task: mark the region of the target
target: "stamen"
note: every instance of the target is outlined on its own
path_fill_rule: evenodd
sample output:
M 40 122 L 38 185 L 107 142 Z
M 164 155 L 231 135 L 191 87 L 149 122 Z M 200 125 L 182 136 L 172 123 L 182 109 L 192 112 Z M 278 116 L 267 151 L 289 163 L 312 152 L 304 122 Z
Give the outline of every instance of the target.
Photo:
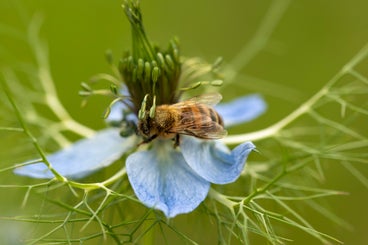
M 181 91 L 186 91 L 197 88 L 198 87 L 202 85 L 202 82 L 197 82 L 193 84 L 188 87 L 180 88 Z
M 92 90 L 92 89 L 87 83 L 83 82 L 80 84 L 83 90 L 84 91 L 79 91 L 82 92 L 91 92 Z
M 154 118 L 155 117 L 156 107 L 156 95 L 154 95 L 153 99 L 153 103 L 151 109 L 150 107 L 150 112 L 149 114 L 150 118 Z
M 210 82 L 210 85 L 213 86 L 222 86 L 223 82 L 223 80 L 217 79 L 218 80 L 214 80 Z
M 166 65 L 165 60 L 162 54 L 162 53 L 158 52 L 157 55 L 157 56 L 160 66 L 162 69 L 167 71 L 168 70 Z
M 109 115 L 111 113 L 111 109 L 113 105 L 117 102 L 122 100 L 123 99 L 119 97 L 119 98 L 114 99 L 109 105 L 106 109 L 105 114 L 104 112 L 103 118 L 106 119 Z
M 87 97 L 93 94 L 91 91 L 85 91 L 83 90 L 78 92 L 79 96 L 86 97 Z
M 115 84 L 111 84 L 110 87 L 110 91 L 116 96 L 118 96 L 118 90 L 116 85 Z
M 172 49 L 172 51 L 173 57 L 176 63 L 179 63 L 180 62 L 180 58 L 178 44 L 179 42 L 177 38 L 174 38 L 170 40 L 170 46 Z
M 137 72 L 137 78 L 140 79 L 143 77 L 144 65 L 144 60 L 140 58 L 138 59 Z
M 144 81 L 147 82 L 150 80 L 151 76 L 151 66 L 150 62 L 146 61 L 144 65 Z
M 154 68 L 153 66 L 152 75 L 152 80 L 155 84 L 156 83 L 160 74 L 160 70 L 156 65 Z
M 146 113 L 146 109 L 147 99 L 149 95 L 150 94 L 146 94 L 143 100 L 142 101 L 141 107 L 138 113 L 138 118 L 141 120 L 145 118 Z
M 221 65 L 223 61 L 223 57 L 218 57 L 214 62 L 212 65 L 212 70 L 217 70 Z
M 202 85 L 219 86 L 221 86 L 223 84 L 223 80 L 221 80 L 217 79 L 219 80 L 205 81 L 201 81 L 193 83 L 190 86 L 186 87 L 180 88 L 181 91 L 187 91 L 193 89 L 195 89 Z
M 132 56 L 130 56 L 127 58 L 127 62 L 128 66 L 127 66 L 129 71 L 132 71 L 135 67 L 134 61 Z
M 169 54 L 166 54 L 165 57 L 166 63 L 171 70 L 174 70 L 175 69 L 175 65 L 174 62 Z
M 132 77 L 131 78 L 132 82 L 137 82 L 137 69 L 135 66 L 132 70 Z

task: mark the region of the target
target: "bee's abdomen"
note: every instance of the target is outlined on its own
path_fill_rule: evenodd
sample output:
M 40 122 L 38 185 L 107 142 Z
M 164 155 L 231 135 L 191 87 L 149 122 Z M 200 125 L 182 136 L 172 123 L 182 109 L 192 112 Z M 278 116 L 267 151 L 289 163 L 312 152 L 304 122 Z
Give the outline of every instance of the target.
M 221 117 L 213 108 L 202 105 L 198 105 L 197 107 L 200 112 L 202 116 L 203 122 L 209 121 L 208 120 L 208 118 L 210 118 L 212 122 L 216 122 L 218 124 L 222 126 L 224 126 L 223 121 Z
M 220 125 L 224 127 L 223 121 L 220 115 L 213 108 L 203 105 L 199 104 L 195 106 L 186 107 L 182 109 L 182 116 L 181 120 L 183 124 L 187 124 L 188 122 L 186 121 L 191 120 L 196 120 L 200 119 L 199 122 L 206 123 L 204 122 L 209 122 L 209 118 L 211 122 L 215 122 Z
M 218 111 L 214 111 L 216 110 L 210 107 L 206 107 L 205 109 L 207 109 L 211 118 L 211 120 L 218 123 L 219 125 L 224 126 L 224 124 L 222 118 L 217 112 Z

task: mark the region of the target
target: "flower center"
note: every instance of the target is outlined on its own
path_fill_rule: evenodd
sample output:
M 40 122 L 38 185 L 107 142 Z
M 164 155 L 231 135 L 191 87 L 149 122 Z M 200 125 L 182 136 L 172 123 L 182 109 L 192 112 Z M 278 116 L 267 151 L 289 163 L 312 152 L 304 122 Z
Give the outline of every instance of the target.
M 144 30 L 139 4 L 133 1 L 129 1 L 124 7 L 125 12 L 130 22 L 132 31 L 132 42 L 133 44 L 132 53 L 126 53 L 122 59 L 119 66 L 119 70 L 129 91 L 134 107 L 135 112 L 139 118 L 143 118 L 148 110 L 151 117 L 154 117 L 154 110 L 156 105 L 167 104 L 172 104 L 178 101 L 178 83 L 181 70 L 181 65 L 179 55 L 178 43 L 176 39 L 170 40 L 168 49 L 164 51 L 157 47 L 151 44 Z

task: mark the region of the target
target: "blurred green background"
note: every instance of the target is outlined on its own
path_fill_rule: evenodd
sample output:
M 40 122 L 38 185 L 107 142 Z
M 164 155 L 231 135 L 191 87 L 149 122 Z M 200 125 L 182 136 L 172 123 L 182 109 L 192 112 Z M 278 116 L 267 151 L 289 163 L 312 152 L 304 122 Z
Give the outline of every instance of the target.
M 343 1 L 328 1 L 292 0 L 275 27 L 263 50 L 238 72 L 245 76 L 251 76 L 258 79 L 235 82 L 244 84 L 243 90 L 233 89 L 231 85 L 225 89 L 224 98 L 228 100 L 235 96 L 251 92 L 258 92 L 264 95 L 269 107 L 266 115 L 247 125 L 245 130 L 249 131 L 263 128 L 282 118 L 311 96 L 339 71 L 368 41 L 368 1 L 363 0 Z M 34 57 L 24 43 L 13 38 L 11 28 L 26 33 L 27 25 L 36 14 L 43 18 L 41 36 L 48 44 L 51 70 L 62 102 L 76 120 L 94 129 L 102 128 L 104 124 L 101 116 L 108 102 L 105 98 L 95 98 L 91 100 L 86 108 L 80 109 L 81 99 L 78 95 L 81 81 L 87 81 L 93 74 L 111 71 L 104 58 L 105 50 L 110 49 L 117 59 L 123 52 L 131 48 L 131 39 L 129 25 L 120 6 L 122 2 L 117 0 L 81 0 L 77 1 L 65 0 L 61 1 L 49 0 L 0 0 L 0 68 L 14 67 L 23 62 L 34 62 Z M 231 61 L 258 31 L 261 24 L 267 16 L 267 12 L 273 1 L 227 1 L 211 0 L 201 1 L 189 0 L 183 1 L 141 0 L 146 29 L 151 40 L 166 48 L 168 39 L 176 35 L 180 39 L 182 55 L 189 57 L 198 55 L 211 63 L 219 56 L 224 56 L 225 65 Z M 330 198 L 329 206 L 338 216 L 354 226 L 353 230 L 342 229 L 332 224 L 312 215 L 305 215 L 311 224 L 349 244 L 366 244 L 368 223 L 368 190 L 341 166 L 326 171 L 326 181 L 324 187 L 349 192 L 349 195 Z M 20 192 L 11 196 L 11 202 L 0 204 L 1 216 L 16 215 L 25 192 Z M 0 143 L 2 161 L 10 162 L 8 152 L 21 153 L 14 158 L 25 160 L 27 156 L 14 149 L 8 149 L 9 145 L 17 145 L 16 141 L 9 141 L 5 137 Z M 295 240 L 295 244 L 315 244 L 314 239 L 298 231 L 295 235 L 289 235 Z M 1 184 L 13 178 L 11 173 L 6 173 Z M 0 200 L 6 199 L 6 192 L 2 189 Z M 5 125 L 12 120 L 4 117 Z M 367 128 L 367 121 L 361 127 Z M 359 166 L 361 171 L 365 170 L 363 166 Z

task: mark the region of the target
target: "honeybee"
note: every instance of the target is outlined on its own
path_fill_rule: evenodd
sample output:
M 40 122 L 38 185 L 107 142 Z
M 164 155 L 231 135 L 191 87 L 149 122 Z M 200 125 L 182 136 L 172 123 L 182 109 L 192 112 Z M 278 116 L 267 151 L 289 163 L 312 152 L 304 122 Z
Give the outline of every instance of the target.
M 139 144 L 142 144 L 150 142 L 156 138 L 169 139 L 171 138 L 175 140 L 174 147 L 179 146 L 179 135 L 188 135 L 203 139 L 219 139 L 226 136 L 227 132 L 224 128 L 223 121 L 221 117 L 212 106 L 216 105 L 223 97 L 218 93 L 200 95 L 178 103 L 168 105 L 166 104 L 157 106 L 156 109 L 154 118 L 149 117 L 147 111 L 145 118 L 139 121 L 137 126 L 138 132 L 145 139 Z

